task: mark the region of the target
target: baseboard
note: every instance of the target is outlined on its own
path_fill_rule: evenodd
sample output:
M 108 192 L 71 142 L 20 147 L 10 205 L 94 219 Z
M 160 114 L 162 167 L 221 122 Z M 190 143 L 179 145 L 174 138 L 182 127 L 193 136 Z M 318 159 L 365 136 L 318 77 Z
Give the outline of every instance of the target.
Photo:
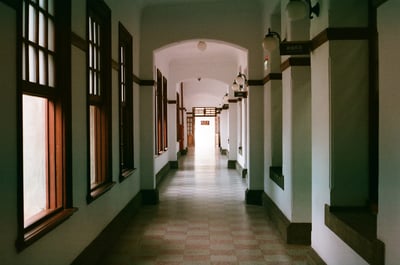
M 281 211 L 267 194 L 264 191 L 262 197 L 262 202 L 267 212 L 267 213 L 271 220 L 273 222 L 286 243 L 290 244 L 311 245 L 311 223 L 294 223 L 290 222 L 287 218 Z
M 142 204 L 145 205 L 155 205 L 159 203 L 159 193 L 158 189 L 144 189 L 146 190 L 141 190 L 142 198 Z
M 103 253 L 107 251 L 112 244 L 118 239 L 120 235 L 125 229 L 127 225 L 131 220 L 134 215 L 138 212 L 142 204 L 142 194 L 140 191 L 119 213 L 87 247 L 79 254 L 71 264 L 72 265 L 87 265 L 96 264 L 100 263 L 101 254 L 100 256 L 99 253 Z
M 255 205 L 262 205 L 262 196 L 263 190 L 252 190 L 246 189 L 245 196 L 246 204 Z
M 158 186 L 169 172 L 171 167 L 171 163 L 169 162 L 170 163 L 166 163 L 156 174 L 156 180 L 157 186 Z
M 236 160 L 228 160 L 228 166 L 227 164 L 228 168 L 229 169 L 236 169 Z
M 238 172 L 242 177 L 243 178 L 245 178 L 247 175 L 247 168 L 243 168 L 236 160 L 236 169 Z
M 169 161 L 169 163 L 170 169 L 178 169 L 179 167 L 179 161 L 177 160 L 173 161 Z

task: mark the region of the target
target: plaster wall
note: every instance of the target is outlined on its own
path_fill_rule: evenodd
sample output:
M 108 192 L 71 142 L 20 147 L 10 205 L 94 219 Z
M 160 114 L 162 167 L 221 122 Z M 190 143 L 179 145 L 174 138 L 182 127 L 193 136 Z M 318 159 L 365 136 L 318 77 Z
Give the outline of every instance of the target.
M 400 195 L 398 191 L 400 186 L 400 165 L 398 159 L 400 155 L 400 126 L 398 120 L 400 116 L 400 108 L 399 103 L 400 93 L 398 88 L 400 61 L 400 53 L 397 51 L 400 44 L 400 27 L 398 22 L 400 9 L 400 5 L 399 1 L 391 0 L 383 4 L 378 10 L 379 53 L 379 114 L 379 202 L 378 225 L 378 238 L 385 243 L 385 261 L 387 265 L 396 265 L 400 259 L 400 254 L 398 250 L 400 243 L 400 212 L 399 207 Z

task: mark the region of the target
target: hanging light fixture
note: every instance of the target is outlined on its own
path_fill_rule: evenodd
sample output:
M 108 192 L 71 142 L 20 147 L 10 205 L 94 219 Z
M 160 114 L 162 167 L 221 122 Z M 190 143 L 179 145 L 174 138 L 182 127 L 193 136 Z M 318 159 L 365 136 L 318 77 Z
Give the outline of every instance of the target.
M 248 82 L 246 75 L 240 72 L 239 73 L 233 82 L 232 89 L 234 92 L 234 96 L 237 97 L 247 98 L 247 94 Z
M 320 11 L 320 6 L 318 2 L 313 6 L 312 7 L 311 0 L 290 0 L 286 7 L 286 10 L 288 18 L 293 21 L 305 18 L 308 15 L 311 20 L 312 18 L 314 13 L 318 18 Z
M 281 40 L 279 33 L 272 31 L 268 27 L 268 32 L 265 36 L 263 40 L 262 45 L 264 49 L 270 51 L 270 52 L 274 51 L 277 47 L 279 47 Z

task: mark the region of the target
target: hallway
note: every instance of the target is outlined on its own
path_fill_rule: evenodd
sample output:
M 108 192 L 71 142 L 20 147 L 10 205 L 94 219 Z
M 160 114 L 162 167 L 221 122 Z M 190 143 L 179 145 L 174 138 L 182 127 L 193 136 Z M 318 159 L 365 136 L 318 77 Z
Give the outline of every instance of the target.
M 306 252 L 308 248 L 303 246 L 286 245 L 268 219 L 263 208 L 259 206 L 245 205 L 244 196 L 246 187 L 245 180 L 234 170 L 226 168 L 227 160 L 225 156 L 221 156 L 217 151 L 213 154 L 190 150 L 188 154 L 180 159 L 180 170 L 171 170 L 160 186 L 160 203 L 155 206 L 144 206 L 135 217 L 121 236 L 118 242 L 103 259 L 102 265 L 153 265 L 160 264 L 179 265 L 234 264 L 247 265 L 270 264 L 301 265 L 306 264 Z

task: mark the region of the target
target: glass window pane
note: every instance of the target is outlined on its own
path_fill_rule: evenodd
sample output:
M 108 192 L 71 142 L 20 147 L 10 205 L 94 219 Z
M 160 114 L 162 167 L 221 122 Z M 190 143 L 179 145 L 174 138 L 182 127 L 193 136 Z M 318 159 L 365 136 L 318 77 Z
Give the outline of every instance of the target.
M 92 25 L 93 29 L 93 40 L 92 38 L 93 43 L 97 44 L 96 39 L 96 23 L 94 20 Z
M 92 24 L 91 17 L 89 17 L 89 41 L 92 41 Z
M 53 56 L 49 54 L 48 57 L 48 85 L 51 87 L 55 87 L 55 67 L 54 58 Z
M 97 43 L 99 47 L 101 45 L 100 40 L 100 26 L 98 23 L 96 28 L 97 32 Z
M 39 0 L 39 6 L 44 9 L 46 9 L 45 2 L 45 0 Z
M 100 73 L 98 73 L 97 76 L 97 95 L 100 96 L 101 96 L 102 92 L 101 94 L 101 86 L 100 77 Z
M 28 21 L 29 29 L 29 40 L 33 42 L 37 42 L 36 37 L 37 24 L 36 13 L 36 9 L 31 5 L 29 5 L 29 23 Z
M 46 85 L 47 77 L 46 79 L 47 71 L 46 55 L 43 51 L 39 51 L 39 84 L 44 85 Z
M 89 70 L 89 94 L 92 95 L 93 93 L 93 74 L 92 70 Z
M 96 69 L 97 69 L 97 48 L 98 47 L 94 46 L 93 57 L 94 55 L 93 60 L 93 68 Z
M 23 184 L 24 218 L 25 223 L 36 214 L 46 209 L 46 202 L 47 158 L 47 118 L 47 99 L 24 95 L 23 98 Z
M 95 132 L 96 124 L 96 107 L 94 106 L 90 106 L 90 178 L 91 186 L 92 186 L 97 183 L 96 182 L 96 148 L 95 150 L 96 144 L 96 136 Z
M 39 12 L 39 45 L 43 47 L 46 47 L 46 19 L 43 13 L 41 12 Z
M 91 68 L 93 67 L 92 60 L 93 52 L 92 50 L 93 48 L 91 43 L 89 43 L 89 67 Z
M 49 19 L 47 20 L 48 24 L 48 48 L 50 51 L 54 51 L 55 49 L 55 40 L 54 27 L 54 23 L 52 19 Z
M 33 46 L 29 46 L 29 60 L 28 58 L 29 66 L 29 81 L 32 82 L 36 83 L 37 81 L 37 66 L 36 68 L 37 62 L 37 55 L 36 50 Z
M 54 0 L 48 0 L 48 12 L 52 15 L 54 15 Z
M 97 74 L 95 71 L 93 74 L 93 94 L 96 95 L 97 95 Z
M 22 37 L 25 38 L 26 36 L 26 30 L 25 26 L 26 20 L 26 16 L 25 3 L 23 0 L 22 7 Z
M 23 42 L 22 47 L 22 79 L 25 80 L 26 80 L 26 46 Z

